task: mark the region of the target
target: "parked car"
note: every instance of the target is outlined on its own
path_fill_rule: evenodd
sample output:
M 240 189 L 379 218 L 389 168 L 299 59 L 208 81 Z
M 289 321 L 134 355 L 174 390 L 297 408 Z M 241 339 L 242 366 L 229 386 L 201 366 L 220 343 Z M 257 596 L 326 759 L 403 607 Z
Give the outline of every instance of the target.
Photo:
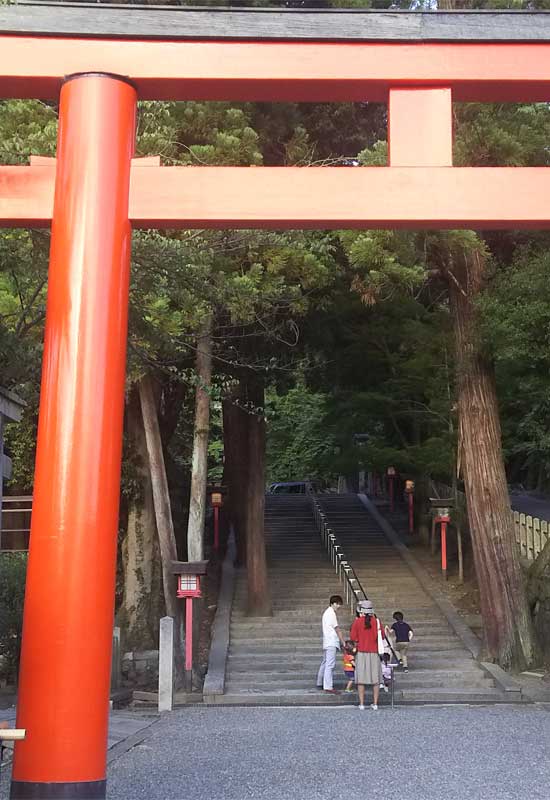
M 292 482 L 279 482 L 271 484 L 268 490 L 269 494 L 306 494 L 307 491 L 312 489 L 311 483 L 308 481 L 296 481 Z

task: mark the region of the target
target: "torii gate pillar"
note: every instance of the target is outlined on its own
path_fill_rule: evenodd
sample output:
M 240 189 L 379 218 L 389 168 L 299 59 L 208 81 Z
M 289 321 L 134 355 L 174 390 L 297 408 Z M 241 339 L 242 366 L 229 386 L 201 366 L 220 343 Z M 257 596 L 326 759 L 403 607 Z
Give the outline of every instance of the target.
M 124 394 L 131 231 L 128 216 L 130 167 L 134 144 L 136 91 L 123 77 L 93 73 L 70 76 L 62 86 L 44 353 L 29 564 L 26 589 L 17 725 L 28 730 L 28 737 L 16 748 L 11 798 L 103 798 L 105 794 L 107 728 L 115 575 Z

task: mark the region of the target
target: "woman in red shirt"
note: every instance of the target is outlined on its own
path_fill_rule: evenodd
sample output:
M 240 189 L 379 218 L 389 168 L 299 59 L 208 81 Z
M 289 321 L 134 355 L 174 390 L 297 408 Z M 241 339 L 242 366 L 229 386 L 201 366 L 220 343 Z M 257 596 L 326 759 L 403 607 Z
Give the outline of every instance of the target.
M 357 607 L 358 616 L 353 623 L 349 637 L 357 644 L 355 679 L 358 687 L 359 701 L 359 709 L 364 711 L 365 691 L 365 685 L 373 685 L 373 703 L 370 707 L 374 710 L 378 709 L 379 688 L 382 678 L 381 663 L 379 653 L 379 639 L 384 629 L 382 624 L 374 613 L 372 603 L 367 600 L 360 602 Z

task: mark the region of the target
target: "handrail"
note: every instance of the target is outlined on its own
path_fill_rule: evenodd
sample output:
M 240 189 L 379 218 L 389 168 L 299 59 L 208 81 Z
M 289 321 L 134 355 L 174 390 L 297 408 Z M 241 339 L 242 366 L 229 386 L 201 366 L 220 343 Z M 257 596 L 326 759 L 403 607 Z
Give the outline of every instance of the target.
M 366 594 L 353 568 L 349 562 L 337 537 L 332 528 L 330 528 L 325 514 L 322 510 L 316 497 L 312 492 L 308 491 L 312 507 L 315 524 L 337 574 L 344 585 L 345 591 L 345 602 L 350 604 L 350 608 L 353 613 L 358 602 L 368 599 Z

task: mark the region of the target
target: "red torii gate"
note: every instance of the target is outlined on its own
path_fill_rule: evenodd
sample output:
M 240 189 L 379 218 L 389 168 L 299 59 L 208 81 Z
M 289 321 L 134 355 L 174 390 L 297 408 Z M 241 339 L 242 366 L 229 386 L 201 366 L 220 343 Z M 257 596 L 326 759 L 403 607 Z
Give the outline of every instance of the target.
M 150 9 L 45 6 L 21 4 L 0 9 L 0 97 L 61 98 L 57 160 L 34 158 L 29 167 L 0 167 L 0 224 L 4 226 L 52 226 L 52 237 L 32 526 L 26 595 L 17 725 L 28 730 L 27 740 L 16 745 L 11 798 L 104 798 L 123 408 L 131 227 L 186 228 L 548 228 L 550 217 L 550 169 L 452 168 L 452 100 L 532 102 L 550 100 L 550 16 L 544 13 L 410 14 L 254 11 L 254 15 L 216 10 Z M 389 167 L 356 169 L 302 168 L 160 167 L 157 159 L 132 160 L 137 99 L 388 101 L 389 105 Z

